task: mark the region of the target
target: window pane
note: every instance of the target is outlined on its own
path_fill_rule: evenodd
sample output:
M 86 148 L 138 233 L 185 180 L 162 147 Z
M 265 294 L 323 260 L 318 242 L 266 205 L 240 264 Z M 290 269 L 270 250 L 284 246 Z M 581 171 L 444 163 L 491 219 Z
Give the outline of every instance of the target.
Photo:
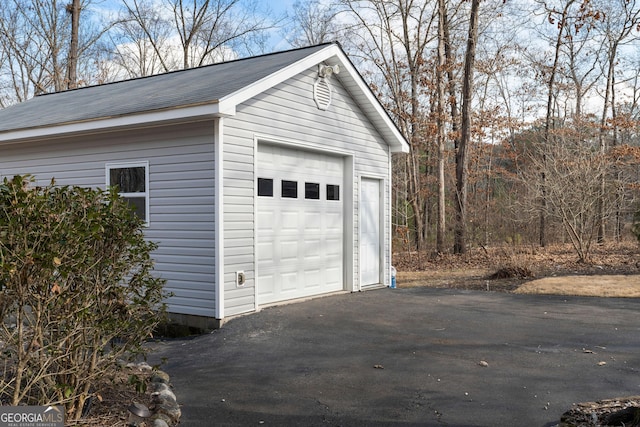
M 273 195 L 273 179 L 263 178 L 258 178 L 258 196 L 267 196 L 272 197 Z
M 340 200 L 339 191 L 339 185 L 332 185 L 328 184 L 327 187 L 327 200 Z
M 281 194 L 283 198 L 296 198 L 298 197 L 297 192 L 297 181 L 290 181 L 282 180 L 281 185 Z
M 137 216 L 141 219 L 146 221 L 146 197 L 123 197 L 124 200 L 129 204 L 131 208 Z
M 305 183 L 305 198 L 308 199 L 319 199 L 320 197 L 319 183 Z
M 118 191 L 122 193 L 126 193 L 145 192 L 145 166 L 140 167 L 118 168 L 110 169 L 110 186 L 118 186 Z

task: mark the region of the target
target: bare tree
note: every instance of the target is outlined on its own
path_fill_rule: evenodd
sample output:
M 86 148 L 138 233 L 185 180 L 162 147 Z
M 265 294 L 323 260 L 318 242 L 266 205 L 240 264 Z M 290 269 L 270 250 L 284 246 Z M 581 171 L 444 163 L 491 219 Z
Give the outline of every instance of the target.
M 478 39 L 478 21 L 480 0 L 472 0 L 469 23 L 469 27 L 465 57 L 462 97 L 461 126 L 461 136 L 459 144 L 456 148 L 456 219 L 454 249 L 454 253 L 466 253 L 466 248 L 467 181 L 468 171 L 468 148 L 471 142 L 471 106 L 473 91 L 473 82 L 476 47 Z
M 0 70 L 6 81 L 10 81 L 7 88 L 11 93 L 4 93 L 5 104 L 23 101 L 39 93 L 65 90 L 94 82 L 95 58 L 92 54 L 103 34 L 109 27 L 109 22 L 98 28 L 92 21 L 80 19 L 80 14 L 90 6 L 90 1 L 84 3 L 78 0 L 65 4 L 56 0 L 8 0 L 0 12 L 0 45 L 5 59 Z
M 293 5 L 293 14 L 286 20 L 290 23 L 284 27 L 284 36 L 293 47 L 300 47 L 319 44 L 330 41 L 339 40 L 343 29 L 338 20 L 339 11 L 334 5 L 325 3 L 318 0 L 312 0 L 308 1 L 296 1 Z
M 20 0 L 10 0 L 11 4 L 5 5 L 1 12 L 0 27 L 5 48 L 8 52 L 12 61 L 11 66 L 15 69 L 20 69 L 20 74 L 29 82 L 26 88 L 23 83 L 20 88 L 16 88 L 16 95 L 21 96 L 26 92 L 27 99 L 35 93 L 40 93 L 52 90 L 59 91 L 66 88 L 66 69 L 64 65 L 65 59 L 64 55 L 68 50 L 69 29 L 64 23 L 67 17 L 65 8 L 60 5 L 55 1 L 48 2 Z
M 79 30 L 81 7 L 80 0 L 72 0 L 72 2 L 66 6 L 67 11 L 71 16 L 71 29 L 68 59 L 67 74 L 66 80 L 68 89 L 72 89 L 77 87 L 77 73 L 79 49 Z
M 575 100 L 573 116 L 580 118 L 583 116 L 584 102 L 584 98 L 594 87 L 598 82 L 600 76 L 597 72 L 597 68 L 600 46 L 593 34 L 593 22 L 590 20 L 586 22 L 586 18 L 582 16 L 575 17 L 567 17 L 568 21 L 563 27 L 564 37 L 563 47 L 566 52 L 567 61 L 564 67 L 560 71 L 565 73 L 567 79 L 571 82 Z
M 602 19 L 599 23 L 600 29 L 603 34 L 605 50 L 604 72 L 606 79 L 602 112 L 600 122 L 599 145 L 602 155 L 607 151 L 607 140 L 605 136 L 609 127 L 606 122 L 610 119 L 611 125 L 611 145 L 616 147 L 618 140 L 616 100 L 615 96 L 616 74 L 616 67 L 619 61 L 619 51 L 623 44 L 637 38 L 631 36 L 633 31 L 638 29 L 640 22 L 640 8 L 635 0 L 631 1 L 625 0 L 616 0 L 599 5 L 602 11 Z M 600 218 L 598 232 L 598 242 L 602 244 L 605 240 L 605 210 L 604 201 L 606 186 L 604 175 L 601 185 L 601 194 L 599 203 L 600 209 Z M 620 212 L 616 212 L 616 225 L 615 229 L 616 237 L 619 240 L 621 227 Z
M 589 262 L 591 246 L 597 240 L 597 232 L 600 215 L 598 203 L 603 175 L 610 175 L 612 170 L 612 162 L 597 149 L 597 129 L 592 126 L 590 143 L 585 143 L 583 131 L 565 128 L 553 130 L 557 144 L 547 144 L 543 142 L 534 146 L 530 154 L 531 168 L 521 174 L 521 181 L 528 191 L 528 206 L 533 209 L 537 204 L 536 200 L 544 195 L 546 201 L 545 208 L 545 215 L 561 223 L 580 261 Z M 610 208 L 615 206 L 615 198 L 619 196 L 616 187 L 620 184 L 607 180 L 611 188 L 606 193 L 608 208 L 606 214 L 611 212 Z M 536 176 L 542 171 L 545 176 L 544 187 Z
M 446 68 L 447 64 L 446 51 L 446 46 L 447 42 L 446 38 L 445 27 L 447 23 L 447 12 L 445 0 L 438 0 L 438 32 L 437 65 L 436 71 L 437 91 L 436 123 L 438 130 L 437 142 L 438 148 L 437 160 L 438 192 L 438 202 L 437 207 L 438 211 L 436 229 L 436 251 L 439 253 L 444 252 L 445 242 L 446 220 L 446 199 L 445 176 L 445 151 L 447 139 L 446 134 L 445 116 L 446 94 Z
M 127 68 L 145 72 L 149 69 L 148 63 L 158 63 L 164 72 L 173 70 L 199 66 L 220 61 L 247 51 L 263 46 L 266 39 L 266 31 L 275 25 L 268 19 L 268 12 L 258 13 L 258 2 L 254 0 L 123 0 L 125 11 L 121 26 L 123 39 L 128 41 L 137 48 L 120 50 L 116 45 L 117 53 L 128 62 L 135 58 L 136 53 L 145 55 L 136 59 L 145 65 Z M 137 37 L 141 32 L 145 37 L 144 43 Z M 140 33 L 132 27 L 132 23 L 139 27 Z M 148 58 L 151 51 L 156 58 Z
M 111 59 L 116 65 L 118 70 L 116 72 L 124 78 L 131 78 L 152 75 L 170 70 L 179 68 L 174 54 L 172 57 L 172 48 L 171 44 L 172 30 L 158 9 L 154 7 L 152 3 L 134 0 L 130 3 L 124 2 L 127 9 L 126 14 L 120 18 L 116 27 L 117 31 L 110 35 L 112 47 Z
M 376 88 L 396 120 L 402 133 L 410 143 L 410 153 L 405 158 L 407 204 L 411 207 L 411 223 L 416 249 L 424 249 L 426 236 L 426 210 L 425 195 L 426 187 L 425 160 L 431 155 L 427 137 L 429 130 L 425 123 L 429 114 L 429 108 L 420 101 L 431 93 L 427 78 L 431 75 L 430 64 L 426 61 L 430 44 L 437 36 L 432 29 L 435 23 L 436 10 L 432 1 L 398 0 L 393 1 L 373 0 L 367 1 L 341 0 L 340 3 L 347 14 L 355 21 L 357 29 L 352 35 L 355 55 L 364 61 L 363 67 L 374 67 L 383 82 Z
M 572 6 L 576 0 L 566 0 L 561 9 L 547 9 L 548 21 L 553 25 L 557 25 L 558 30 L 555 40 L 553 55 L 553 62 L 547 71 L 547 93 L 546 114 L 544 124 L 544 143 L 548 145 L 552 144 L 551 138 L 552 134 L 554 104 L 555 100 L 554 96 L 556 79 L 560 62 L 560 56 L 564 34 L 563 30 L 567 23 L 567 19 Z M 541 168 L 540 177 L 540 209 L 539 242 L 540 246 L 544 247 L 547 245 L 546 224 L 546 219 L 547 205 L 545 180 L 546 182 L 545 168 Z M 543 161 L 546 152 L 542 150 Z

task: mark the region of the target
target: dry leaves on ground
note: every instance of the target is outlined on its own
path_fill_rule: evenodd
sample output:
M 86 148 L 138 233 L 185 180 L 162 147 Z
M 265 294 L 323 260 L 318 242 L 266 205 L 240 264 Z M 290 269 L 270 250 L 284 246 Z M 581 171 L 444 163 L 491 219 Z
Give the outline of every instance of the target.
M 398 270 L 397 286 L 401 288 L 420 286 L 495 291 L 530 293 L 546 293 L 600 296 L 637 296 L 640 292 L 640 288 L 637 284 L 640 279 L 632 275 L 640 274 L 636 263 L 640 262 L 640 249 L 635 241 L 622 244 L 609 244 L 596 247 L 593 251 L 592 263 L 581 263 L 576 261 L 576 256 L 569 245 L 557 245 L 546 248 L 526 247 L 514 247 L 478 248 L 463 255 L 441 254 L 434 256 L 416 253 L 394 254 L 394 264 Z M 548 286 L 544 280 L 532 282 L 532 280 L 549 278 Z

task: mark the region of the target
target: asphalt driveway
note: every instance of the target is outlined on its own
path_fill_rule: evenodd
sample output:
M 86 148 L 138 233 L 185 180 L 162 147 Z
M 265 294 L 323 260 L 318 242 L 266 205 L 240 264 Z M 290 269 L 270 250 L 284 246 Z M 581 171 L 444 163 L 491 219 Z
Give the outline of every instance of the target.
M 222 329 L 191 339 L 178 339 L 155 343 L 151 363 L 166 359 L 163 369 L 170 374 L 183 413 L 181 425 L 188 426 L 498 426 L 554 426 L 572 403 L 640 394 L 640 299 L 612 299 L 521 295 L 421 288 L 406 289 L 386 289 L 320 298 L 305 302 L 271 308 L 229 321 Z

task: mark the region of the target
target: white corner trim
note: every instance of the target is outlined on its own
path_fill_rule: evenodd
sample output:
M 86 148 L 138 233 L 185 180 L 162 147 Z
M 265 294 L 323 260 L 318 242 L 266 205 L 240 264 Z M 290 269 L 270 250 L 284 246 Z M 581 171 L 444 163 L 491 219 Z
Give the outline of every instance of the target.
M 387 158 L 389 159 L 387 183 L 387 195 L 385 199 L 384 213 L 388 218 L 385 225 L 386 228 L 385 233 L 385 243 L 387 243 L 387 251 L 388 263 L 385 259 L 385 269 L 387 272 L 385 279 L 386 281 L 385 285 L 390 286 L 392 281 L 391 276 L 391 268 L 393 264 L 393 211 L 392 207 L 393 189 L 392 157 L 390 153 Z
M 224 319 L 225 310 L 224 301 L 224 217 L 223 213 L 224 209 L 223 178 L 224 166 L 223 149 L 223 118 L 221 117 L 214 120 L 214 138 L 213 138 L 215 154 L 215 248 L 215 318 L 220 320 Z
M 261 284 L 259 280 L 260 274 L 259 274 L 258 251 L 259 238 L 258 233 L 258 206 L 259 202 L 258 197 L 257 181 L 258 173 L 258 144 L 261 139 L 258 135 L 254 134 L 253 155 L 253 184 L 254 188 L 253 203 L 253 216 L 254 220 L 253 225 L 253 238 L 254 244 L 252 249 L 253 251 L 254 286 L 254 311 L 257 312 L 260 308 L 260 303 L 258 295 L 258 289 Z
M 359 260 L 359 248 L 356 248 L 355 235 L 355 230 L 356 194 L 354 194 L 354 183 L 356 182 L 355 163 L 355 156 L 352 154 L 345 155 L 344 188 L 344 220 L 343 224 L 344 236 L 344 271 L 346 290 L 352 292 L 361 291 L 359 279 L 356 275 L 356 253 Z

